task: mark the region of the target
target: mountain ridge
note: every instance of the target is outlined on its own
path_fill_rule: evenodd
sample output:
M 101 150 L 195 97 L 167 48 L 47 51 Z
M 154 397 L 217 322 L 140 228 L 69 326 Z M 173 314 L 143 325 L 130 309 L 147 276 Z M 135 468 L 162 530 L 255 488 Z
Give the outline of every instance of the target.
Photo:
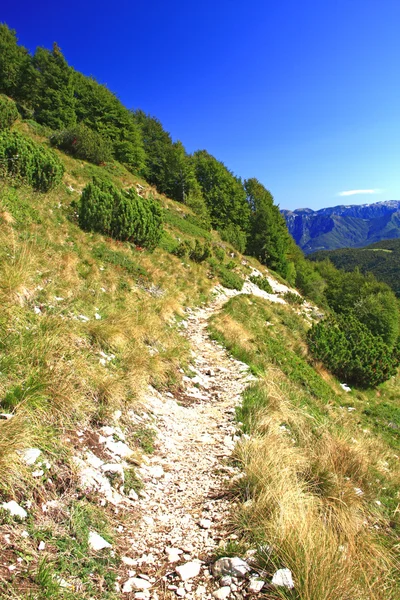
M 285 209 L 281 210 L 290 233 L 296 242 L 306 254 L 321 250 L 332 250 L 344 247 L 360 247 L 386 239 L 400 238 L 400 200 L 389 200 L 370 204 L 356 205 L 340 205 L 320 209 L 316 211 L 308 208 L 297 209 L 293 211 Z

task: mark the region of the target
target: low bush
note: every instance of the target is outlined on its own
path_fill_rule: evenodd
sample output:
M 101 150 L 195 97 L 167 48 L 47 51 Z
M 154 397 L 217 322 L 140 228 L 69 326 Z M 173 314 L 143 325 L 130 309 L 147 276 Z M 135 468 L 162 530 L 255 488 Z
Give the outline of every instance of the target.
M 0 173 L 4 176 L 10 176 L 17 182 L 25 183 L 31 186 L 37 191 L 46 192 L 53 188 L 60 183 L 64 172 L 64 167 L 55 153 L 41 144 L 34 141 L 15 131 L 2 131 L 0 134 Z
M 69 129 L 57 132 L 50 136 L 50 141 L 51 145 L 60 149 L 76 157 L 95 164 L 102 164 L 112 159 L 112 147 L 110 142 L 102 137 L 99 133 L 92 130 L 83 124 L 79 124 Z
M 260 276 L 261 275 L 253 275 L 249 277 L 249 279 L 252 283 L 256 285 L 262 290 L 266 292 L 271 294 L 274 293 L 272 288 L 269 282 L 268 278 Z
M 9 129 L 17 119 L 19 115 L 15 102 L 4 95 L 0 95 L 0 130 Z
M 125 191 L 120 190 L 110 182 L 96 178 L 84 188 L 81 199 L 79 213 L 79 225 L 86 230 L 99 232 L 119 240 L 132 242 L 137 245 L 152 249 L 159 243 L 162 233 L 162 225 L 161 210 L 157 202 L 152 199 L 143 199 L 132 189 Z
M 309 348 L 316 359 L 321 361 L 331 372 L 346 382 L 363 387 L 373 387 L 385 381 L 395 374 L 399 365 L 399 357 L 397 352 L 390 349 L 379 336 L 374 336 L 366 326 L 350 314 L 331 317 L 313 325 L 306 336 Z
M 225 256 L 225 252 L 223 248 L 219 246 L 214 246 L 213 249 L 213 254 L 218 261 L 220 262 L 224 262 Z
M 293 292 L 289 291 L 288 291 L 284 293 L 283 297 L 285 301 L 289 304 L 294 305 L 302 305 L 304 302 L 304 298 L 301 296 Z
M 178 257 L 187 259 L 189 258 L 194 261 L 199 263 L 203 262 L 208 259 L 211 255 L 211 246 L 207 241 L 203 244 L 198 240 L 196 238 L 194 247 L 189 241 L 183 241 L 175 248 L 174 252 Z
M 227 268 L 220 267 L 218 271 L 218 276 L 220 280 L 221 285 L 227 288 L 231 289 L 235 289 L 241 291 L 244 285 L 244 281 L 242 277 L 234 272 L 226 269 Z

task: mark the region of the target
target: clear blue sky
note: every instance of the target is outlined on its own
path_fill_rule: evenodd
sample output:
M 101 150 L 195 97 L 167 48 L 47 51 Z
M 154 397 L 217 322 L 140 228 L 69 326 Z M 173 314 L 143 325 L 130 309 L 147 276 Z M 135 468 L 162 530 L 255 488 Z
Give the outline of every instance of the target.
M 174 139 L 180 139 L 189 152 L 205 148 L 243 178 L 255 176 L 270 189 L 281 208 L 319 207 L 400 198 L 400 2 L 395 0 L 205 0 L 196 3 L 189 0 L 39 1 L 4 2 L 0 12 L 0 20 L 17 30 L 20 42 L 33 52 L 38 45 L 50 48 L 56 40 L 69 63 L 77 69 L 105 84 L 129 107 L 139 108 L 158 117 Z M 338 193 L 351 190 L 373 190 L 373 193 L 340 197 Z

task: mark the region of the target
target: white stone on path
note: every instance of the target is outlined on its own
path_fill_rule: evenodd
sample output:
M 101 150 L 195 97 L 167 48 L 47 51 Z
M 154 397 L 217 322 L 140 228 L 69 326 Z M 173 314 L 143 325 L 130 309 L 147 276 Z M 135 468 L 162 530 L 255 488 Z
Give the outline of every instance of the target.
M 201 519 L 199 522 L 199 526 L 204 529 L 208 529 L 211 528 L 212 524 L 212 521 L 208 519 Z
M 198 562 L 192 561 L 179 566 L 175 569 L 182 581 L 186 581 L 199 575 L 200 569 L 200 563 Z
M 223 600 L 229 597 L 231 592 L 231 588 L 229 586 L 225 586 L 220 588 L 212 593 L 213 598 L 214 598 L 218 600 Z
M 1 505 L 3 509 L 7 510 L 13 516 L 20 517 L 18 518 L 24 519 L 27 517 L 27 513 L 18 503 L 13 500 L 7 503 L 4 503 Z
M 92 531 L 90 532 L 89 533 L 89 544 L 92 549 L 97 551 L 106 548 L 111 548 L 111 544 L 98 534 L 98 533 Z
M 285 587 L 289 589 L 294 589 L 294 583 L 292 577 L 291 571 L 286 568 L 277 570 L 272 579 L 272 584 L 275 585 Z
M 151 583 L 147 580 L 136 577 L 132 577 L 127 580 L 124 584 L 122 590 L 123 593 L 129 593 L 133 591 L 137 591 L 146 590 L 151 588 Z

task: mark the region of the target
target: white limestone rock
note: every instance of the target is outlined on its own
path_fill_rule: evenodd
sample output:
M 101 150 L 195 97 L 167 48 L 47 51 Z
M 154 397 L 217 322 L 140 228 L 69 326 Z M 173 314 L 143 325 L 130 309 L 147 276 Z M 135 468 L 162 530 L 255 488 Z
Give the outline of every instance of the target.
M 20 519 L 24 519 L 28 516 L 26 510 L 21 507 L 16 501 L 13 500 L 7 503 L 2 503 L 2 508 L 8 511 L 12 516 L 19 517 Z
M 250 578 L 248 589 L 250 592 L 255 593 L 259 593 L 265 585 L 265 581 L 259 578 L 255 577 L 254 578 Z
M 151 588 L 151 583 L 144 579 L 137 577 L 130 577 L 124 584 L 122 590 L 123 593 L 130 593 L 134 591 L 142 591 Z
M 284 568 L 279 570 L 274 573 L 272 580 L 272 584 L 278 586 L 285 587 L 289 589 L 294 589 L 294 584 L 291 573 L 290 569 Z
M 195 561 L 191 561 L 179 566 L 175 570 L 180 577 L 182 581 L 186 581 L 195 577 L 199 575 L 200 571 L 200 563 Z
M 231 593 L 231 589 L 229 586 L 225 586 L 218 589 L 212 593 L 213 598 L 217 599 L 218 600 L 223 600 L 229 597 Z
M 22 452 L 22 459 L 28 466 L 32 466 L 36 461 L 41 454 L 41 450 L 37 448 L 29 448 Z
M 108 542 L 102 537 L 97 533 L 93 531 L 92 531 L 90 532 L 89 533 L 89 544 L 92 549 L 96 551 L 102 550 L 102 549 L 106 548 L 110 548 L 112 547 L 110 543 Z

